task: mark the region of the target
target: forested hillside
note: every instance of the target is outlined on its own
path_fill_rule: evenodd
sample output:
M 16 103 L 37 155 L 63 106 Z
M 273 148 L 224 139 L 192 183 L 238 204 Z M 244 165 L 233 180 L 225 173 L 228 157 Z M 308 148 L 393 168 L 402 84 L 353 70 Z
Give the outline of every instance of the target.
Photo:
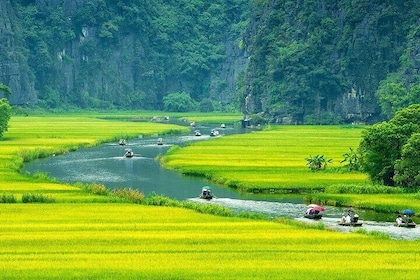
M 396 110 L 413 103 L 420 103 L 419 77 L 420 59 L 420 1 L 414 0 L 284 0 L 273 0 L 269 1 L 254 1 L 254 5 L 251 22 L 248 27 L 245 42 L 251 55 L 250 63 L 244 76 L 243 88 L 239 91 L 244 105 L 244 110 L 251 113 L 260 112 L 269 112 L 272 119 L 279 122 L 314 123 L 335 123 L 341 121 L 363 121 L 372 122 L 391 117 Z
M 0 82 L 10 87 L 13 93 L 8 100 L 15 105 L 35 104 L 47 108 L 73 107 L 105 109 L 115 108 L 138 109 L 165 109 L 164 97 L 176 93 L 188 94 L 198 109 L 213 110 L 241 110 L 254 120 L 263 119 L 280 123 L 314 123 L 373 122 L 391 117 L 396 110 L 413 103 L 420 103 L 420 83 L 418 78 L 420 65 L 420 2 L 416 0 L 397 1 L 387 0 L 142 0 L 3 0 L 0 6 Z

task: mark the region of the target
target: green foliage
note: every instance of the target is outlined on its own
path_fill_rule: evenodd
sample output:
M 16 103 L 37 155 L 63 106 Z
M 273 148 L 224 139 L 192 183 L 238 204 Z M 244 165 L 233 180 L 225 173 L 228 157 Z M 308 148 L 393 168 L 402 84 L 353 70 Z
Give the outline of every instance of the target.
M 314 155 L 316 156 L 311 156 L 305 159 L 310 170 L 313 171 L 319 171 L 325 169 L 329 163 L 332 163 L 332 159 L 330 159 L 323 156 L 325 155 Z
M 420 3 L 415 1 L 401 3 L 389 1 L 326 1 L 321 4 L 317 1 L 304 1 L 298 5 L 292 0 L 287 0 L 274 3 L 267 1 L 253 1 L 253 5 L 250 26 L 242 44 L 247 47 L 250 54 L 249 66 L 240 83 L 237 95 L 243 107 L 243 113 L 269 112 L 279 118 L 286 117 L 292 118 L 293 123 L 331 123 L 337 120 L 322 117 L 327 113 L 336 113 L 348 121 L 355 117 L 337 107 L 337 98 L 354 88 L 358 95 L 350 98 L 362 98 L 358 91 L 363 94 L 363 104 L 368 105 L 360 109 L 366 114 L 379 111 L 376 107 L 378 97 L 385 117 L 390 116 L 397 110 L 416 102 L 413 94 L 407 92 L 410 85 L 417 82 L 415 50 L 419 43 L 418 38 L 419 31 L 417 20 L 420 9 Z M 387 79 L 389 73 L 396 73 L 401 83 L 390 84 L 391 79 Z M 405 68 L 400 70 L 403 54 L 405 58 Z M 251 99 L 252 106 L 245 106 L 246 99 Z M 367 121 L 365 117 L 361 116 L 361 121 Z
M 367 172 L 373 181 L 392 186 L 395 184 L 394 178 L 396 165 L 398 161 L 399 174 L 397 177 L 399 184 L 407 180 L 404 168 L 411 162 L 415 164 L 417 161 L 415 158 L 411 159 L 416 153 L 411 152 L 411 145 L 417 145 L 414 137 L 412 141 L 405 151 L 404 161 L 400 161 L 403 148 L 410 138 L 412 134 L 420 131 L 420 105 L 412 105 L 402 110 L 398 111 L 390 121 L 376 124 L 362 132 L 362 139 L 359 146 L 359 150 L 361 157 L 361 161 L 362 169 Z M 411 181 L 410 186 L 413 186 Z
M 397 185 L 404 186 L 411 188 L 420 187 L 420 133 L 415 133 L 409 138 L 408 143 L 403 146 L 402 151 L 401 158 L 396 161 L 395 168 L 395 173 L 394 180 Z
M 380 82 L 378 90 L 376 92 L 377 97 L 382 110 L 382 114 L 389 119 L 398 111 L 408 106 L 409 102 L 409 95 L 407 90 L 401 82 L 395 81 L 393 75 L 387 79 Z
M 0 98 L 0 138 L 4 137 L 3 136 L 3 133 L 8 130 L 8 123 L 10 119 L 12 109 L 11 108 L 11 107 L 6 99 L 2 98 L 1 100 Z
M 200 112 L 210 112 L 214 111 L 213 103 L 212 103 L 211 99 L 207 98 L 205 98 L 201 100 L 199 106 Z
M 169 94 L 163 98 L 163 100 L 165 111 L 174 112 L 183 112 L 192 111 L 194 110 L 196 106 L 195 101 L 191 98 L 189 94 L 185 92 L 177 92 Z
M 11 94 L 11 89 L 7 86 L 1 83 L 0 84 L 0 91 L 3 91 L 6 95 L 8 98 Z
M 0 196 L 0 203 L 16 203 L 17 201 L 17 200 L 14 194 L 10 194 L 2 193 Z
M 357 150 L 354 150 L 351 146 L 349 149 L 349 152 L 343 154 L 343 161 L 342 159 L 341 163 L 346 163 L 344 166 L 350 171 L 359 171 L 361 168 L 360 164 L 360 160 L 359 158 L 360 156 Z
M 26 193 L 22 195 L 22 202 L 25 203 L 50 203 L 55 202 L 55 199 L 49 196 L 39 193 Z

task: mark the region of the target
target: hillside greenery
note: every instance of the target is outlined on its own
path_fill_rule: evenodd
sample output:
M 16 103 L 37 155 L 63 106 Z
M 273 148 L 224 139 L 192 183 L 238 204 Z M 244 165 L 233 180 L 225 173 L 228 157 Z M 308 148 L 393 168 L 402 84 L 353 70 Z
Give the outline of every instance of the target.
M 420 101 L 420 83 L 417 72 L 420 64 L 418 52 L 420 2 L 415 0 L 399 1 L 360 0 L 356 1 L 229 0 L 133 1 L 90 0 L 76 1 L 19 1 L 10 1 L 16 16 L 12 18 L 13 30 L 13 42 L 20 42 L 18 47 L 2 46 L 1 61 L 28 61 L 28 69 L 22 66 L 20 71 L 27 71 L 28 78 L 33 78 L 38 100 L 37 105 L 45 108 L 144 109 L 165 109 L 164 98 L 170 94 L 184 92 L 189 95 L 201 111 L 242 111 L 245 115 L 263 114 L 267 121 L 312 124 L 335 124 L 345 122 L 374 122 L 390 119 L 397 110 Z
M 242 89 L 238 93 L 243 104 L 249 103 L 243 110 L 249 113 L 264 112 L 281 117 L 288 116 L 300 123 L 327 123 L 332 121 L 325 116 L 336 115 L 335 122 L 341 122 L 343 117 L 351 121 L 364 119 L 374 122 L 381 119 L 391 118 L 396 111 L 410 104 L 420 103 L 419 77 L 416 73 L 419 64 L 418 55 L 420 2 L 414 0 L 404 1 L 375 1 L 369 0 L 347 1 L 303 1 L 278 0 L 274 1 L 255 1 L 251 22 L 244 45 L 249 49 L 251 55 L 250 64 L 242 80 Z M 343 106 L 341 115 L 339 109 L 345 102 L 345 97 L 364 104 L 361 116 L 353 116 L 354 108 Z

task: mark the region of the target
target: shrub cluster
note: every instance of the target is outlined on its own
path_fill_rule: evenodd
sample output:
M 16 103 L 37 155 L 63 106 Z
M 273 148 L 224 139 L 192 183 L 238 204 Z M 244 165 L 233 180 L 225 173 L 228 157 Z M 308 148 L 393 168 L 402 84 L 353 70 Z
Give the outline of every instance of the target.
M 0 203 L 16 203 L 17 201 L 16 197 L 12 194 L 2 194 L 0 197 Z
M 139 191 L 139 190 L 128 188 L 117 188 L 119 189 L 114 189 L 112 192 L 114 195 L 125 200 L 125 201 L 139 204 L 143 202 L 145 198 L 144 194 Z
M 55 202 L 55 199 L 49 196 L 48 196 L 41 194 L 40 194 L 27 193 L 22 195 L 22 202 L 25 203 L 50 203 Z
M 109 192 L 109 190 L 103 184 L 99 184 L 93 183 L 95 184 L 92 184 L 87 187 L 88 191 L 96 195 L 100 195 L 107 196 Z

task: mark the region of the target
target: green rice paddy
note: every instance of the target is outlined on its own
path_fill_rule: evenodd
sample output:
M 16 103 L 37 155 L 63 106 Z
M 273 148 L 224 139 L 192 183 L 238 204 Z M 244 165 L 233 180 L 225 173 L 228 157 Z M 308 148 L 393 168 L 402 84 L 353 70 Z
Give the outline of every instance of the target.
M 286 220 L 266 221 L 208 215 L 186 209 L 122 203 L 115 203 L 105 196 L 97 196 L 85 192 L 80 187 L 61 184 L 40 176 L 36 178 L 20 175 L 17 171 L 23 160 L 21 156 L 24 150 L 27 160 L 39 156 L 47 156 L 118 139 L 123 136 L 135 137 L 139 135 L 171 133 L 183 128 L 163 123 L 131 122 L 121 120 L 138 116 L 134 113 L 122 116 L 114 114 L 105 119 L 97 115 L 55 115 L 20 117 L 12 116 L 9 130 L 0 142 L 0 192 L 16 195 L 18 203 L 0 203 L 0 279 L 301 279 L 305 278 L 332 279 L 417 279 L 420 268 L 420 262 L 417 255 L 420 245 L 418 241 L 391 240 L 380 234 L 353 233 L 349 234 L 335 232 Z M 186 162 L 192 152 L 200 153 L 200 163 L 191 160 L 191 165 L 179 165 L 193 173 L 211 174 L 215 179 L 236 181 L 239 186 L 287 188 L 304 188 L 305 184 L 288 179 L 281 183 L 276 182 L 276 173 L 288 171 L 304 183 L 306 176 L 320 176 L 306 170 L 304 158 L 311 154 L 321 153 L 334 159 L 332 167 L 337 167 L 342 154 L 357 144 L 360 128 L 318 127 L 313 132 L 310 127 L 277 127 L 271 130 L 239 136 L 225 137 L 199 143 L 173 152 L 166 163 Z M 366 183 L 366 178 L 361 174 L 324 173 L 310 188 L 320 188 L 325 177 L 325 183 Z M 382 201 L 388 205 L 414 201 L 414 197 L 396 194 L 366 195 L 365 202 Z M 35 203 L 25 204 L 20 201 L 21 194 L 29 192 L 41 193 L 54 197 L 56 202 L 45 204 Z M 348 196 L 350 201 L 364 195 L 324 194 L 339 197 Z M 232 180 L 228 176 L 231 167 L 220 154 L 225 154 L 232 164 Z M 254 150 L 249 143 L 260 143 L 262 147 Z M 260 171 L 247 176 L 248 172 L 256 168 Z M 207 165 L 201 159 L 209 155 Z M 287 137 L 291 143 L 284 149 Z M 238 155 L 244 156 L 240 161 L 236 160 Z M 343 141 L 342 133 L 348 133 Z M 293 138 L 293 128 L 297 131 Z
M 324 189 L 327 185 L 347 183 L 366 183 L 368 180 L 367 175 L 355 172 L 351 173 L 339 170 L 344 153 L 348 152 L 349 147 L 357 148 L 360 138 L 362 127 L 318 126 L 276 126 L 261 132 L 255 132 L 244 135 L 238 135 L 201 142 L 169 154 L 164 158 L 165 165 L 188 174 L 199 174 L 234 187 L 247 191 L 254 189 L 289 190 L 301 190 Z M 311 172 L 307 166 L 305 158 L 317 154 L 334 159 L 324 172 Z

